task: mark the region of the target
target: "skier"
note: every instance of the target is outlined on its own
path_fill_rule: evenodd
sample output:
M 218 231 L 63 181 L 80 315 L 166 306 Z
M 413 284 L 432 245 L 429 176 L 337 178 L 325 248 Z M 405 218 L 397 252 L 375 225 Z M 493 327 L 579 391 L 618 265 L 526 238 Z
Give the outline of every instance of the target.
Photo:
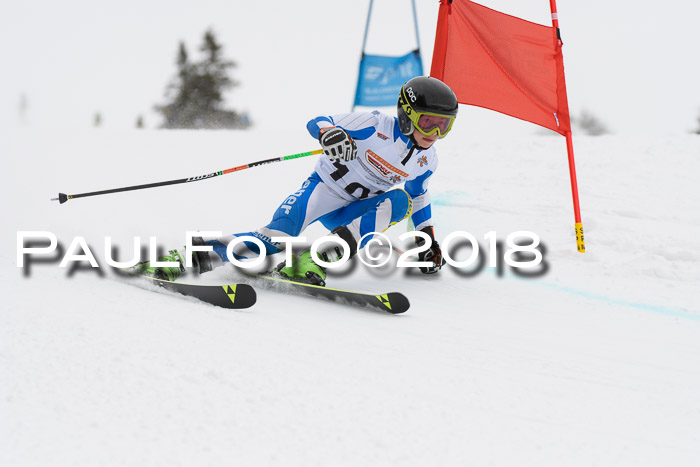
M 285 248 L 285 243 L 272 241 L 273 237 L 298 236 L 313 222 L 319 221 L 334 235 L 345 241 L 350 248 L 350 257 L 365 246 L 375 232 L 381 232 L 411 215 L 415 229 L 426 233 L 431 240 L 430 249 L 420 254 L 419 260 L 430 262 L 432 266 L 419 268 L 425 274 L 437 273 L 443 263 L 441 251 L 434 234 L 428 185 L 429 180 L 437 167 L 437 156 L 433 144 L 450 131 L 458 110 L 457 98 L 448 86 L 436 78 L 419 76 L 409 80 L 400 88 L 396 118 L 375 111 L 368 113 L 352 113 L 316 117 L 306 124 L 310 135 L 318 140 L 324 152 L 312 173 L 299 189 L 287 197 L 275 212 L 270 223 L 256 230 L 203 241 L 195 237 L 196 243 L 213 246 L 213 253 L 196 252 L 193 256 L 193 272 L 203 273 L 227 261 L 226 248 L 235 237 L 254 237 L 263 243 L 267 255 L 279 253 Z M 288 267 L 283 263 L 276 269 L 283 278 L 325 286 L 326 269 L 315 262 L 307 249 Z M 173 281 L 185 271 L 183 258 L 177 250 L 170 250 L 171 256 L 161 260 L 180 261 L 180 268 L 153 268 L 147 261 L 137 266 L 141 273 Z M 233 247 L 232 254 L 237 259 L 242 260 L 260 254 L 257 243 L 244 240 Z M 340 260 L 344 249 L 334 245 L 318 252 L 321 259 L 331 263 Z

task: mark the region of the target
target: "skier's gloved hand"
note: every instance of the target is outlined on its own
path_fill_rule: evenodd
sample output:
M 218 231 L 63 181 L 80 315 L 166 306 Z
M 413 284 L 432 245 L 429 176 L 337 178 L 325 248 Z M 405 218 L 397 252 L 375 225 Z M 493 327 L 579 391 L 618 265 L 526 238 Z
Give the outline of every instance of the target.
M 332 161 L 350 161 L 356 158 L 357 152 L 356 144 L 347 132 L 341 128 L 337 127 L 328 127 L 320 130 L 319 137 L 319 141 L 327 157 Z
M 432 266 L 419 268 L 422 273 L 429 274 L 437 273 L 445 262 L 442 256 L 441 250 L 438 243 L 435 239 L 433 228 L 431 225 L 420 230 L 429 236 L 431 240 L 431 244 L 430 248 L 419 253 L 419 261 L 433 262 Z M 416 237 L 416 244 L 419 246 L 423 246 L 425 242 L 422 237 Z

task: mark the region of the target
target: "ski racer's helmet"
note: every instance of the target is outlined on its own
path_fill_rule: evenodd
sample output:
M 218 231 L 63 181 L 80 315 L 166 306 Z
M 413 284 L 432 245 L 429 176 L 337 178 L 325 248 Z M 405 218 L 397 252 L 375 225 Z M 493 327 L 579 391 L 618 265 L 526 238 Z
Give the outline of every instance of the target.
M 458 111 L 458 100 L 450 87 L 438 79 L 432 77 L 420 76 L 411 79 L 402 86 L 397 105 L 397 116 L 401 132 L 412 139 L 413 130 L 415 129 L 427 136 L 437 133 L 439 138 L 443 138 L 450 130 Z

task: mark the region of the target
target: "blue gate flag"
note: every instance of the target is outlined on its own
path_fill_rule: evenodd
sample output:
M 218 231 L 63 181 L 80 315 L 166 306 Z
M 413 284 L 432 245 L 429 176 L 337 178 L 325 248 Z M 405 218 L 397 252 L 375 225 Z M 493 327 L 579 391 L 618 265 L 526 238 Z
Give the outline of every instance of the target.
M 423 68 L 419 50 L 415 50 L 406 55 L 398 57 L 373 55 L 364 54 L 361 60 L 357 87 L 354 105 L 367 106 L 392 106 L 396 105 L 400 88 L 404 83 L 414 77 L 423 75 Z

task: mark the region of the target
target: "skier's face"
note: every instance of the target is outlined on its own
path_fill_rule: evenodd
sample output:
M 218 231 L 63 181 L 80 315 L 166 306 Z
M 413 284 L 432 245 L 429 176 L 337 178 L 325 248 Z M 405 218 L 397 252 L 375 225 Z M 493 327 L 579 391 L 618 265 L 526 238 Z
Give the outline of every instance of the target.
M 414 129 L 413 136 L 416 141 L 421 148 L 428 149 L 437 141 L 439 137 L 437 133 L 427 136 L 422 133 L 416 129 Z

